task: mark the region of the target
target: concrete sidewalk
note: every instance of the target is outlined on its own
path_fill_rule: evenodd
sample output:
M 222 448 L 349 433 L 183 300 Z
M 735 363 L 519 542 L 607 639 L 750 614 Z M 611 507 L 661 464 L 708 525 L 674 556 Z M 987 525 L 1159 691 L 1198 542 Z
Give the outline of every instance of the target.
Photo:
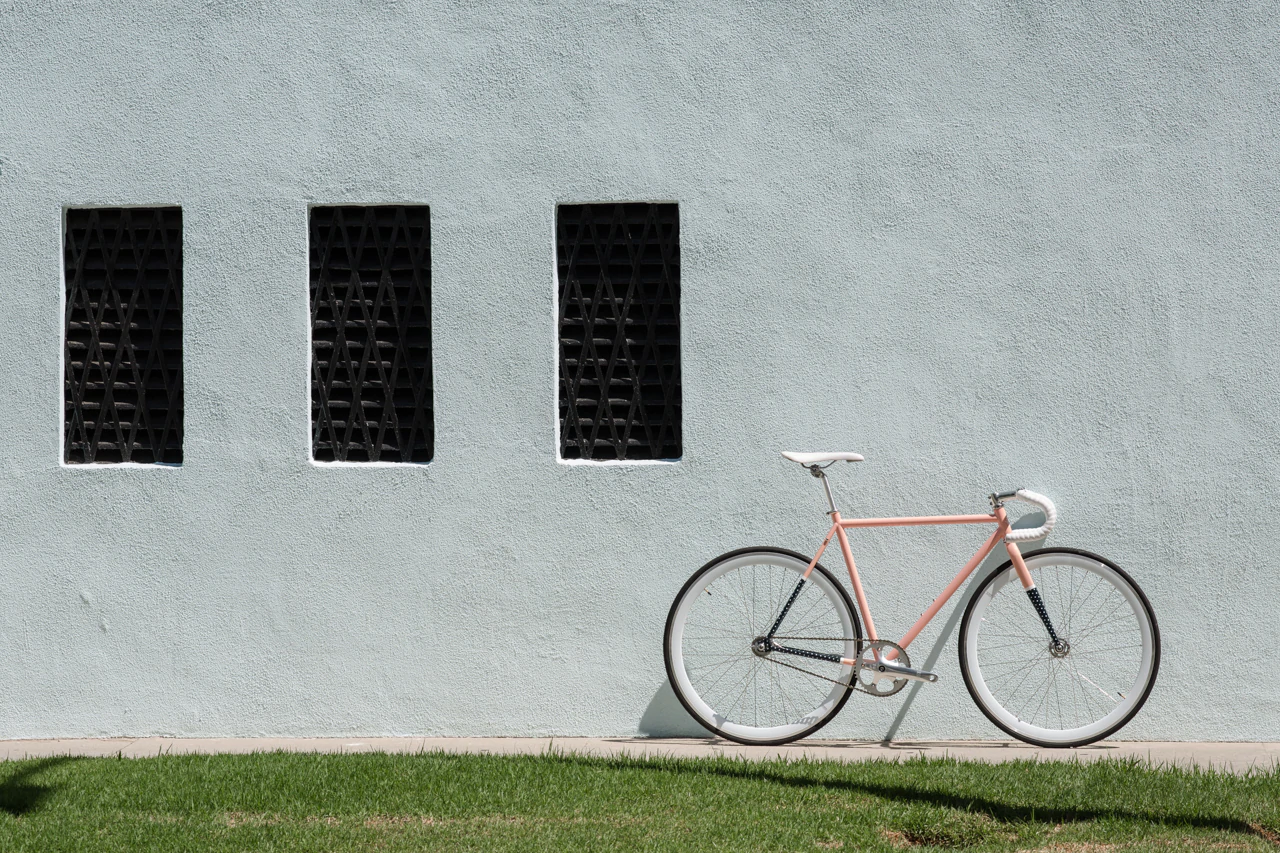
M 504 755 L 545 753 L 551 751 L 597 756 L 670 756 L 694 758 L 720 756 L 755 760 L 778 757 L 793 760 L 804 758 L 853 762 L 877 759 L 904 759 L 916 756 L 945 757 L 999 763 L 1018 759 L 1091 761 L 1096 759 L 1135 757 L 1159 765 L 1212 767 L 1237 772 L 1280 765 L 1280 742 L 1252 743 L 1218 742 L 1141 742 L 1111 741 L 1071 750 L 1042 749 L 1017 742 L 995 741 L 901 741 L 889 743 L 858 741 L 810 741 L 778 747 L 748 747 L 716 739 L 572 738 L 433 738 L 411 737 L 343 738 L 147 738 L 16 740 L 0 741 L 0 760 L 68 755 L 89 757 L 116 756 L 135 758 L 167 754 L 238 754 L 272 751 L 343 753 L 375 752 L 412 753 L 427 751 Z

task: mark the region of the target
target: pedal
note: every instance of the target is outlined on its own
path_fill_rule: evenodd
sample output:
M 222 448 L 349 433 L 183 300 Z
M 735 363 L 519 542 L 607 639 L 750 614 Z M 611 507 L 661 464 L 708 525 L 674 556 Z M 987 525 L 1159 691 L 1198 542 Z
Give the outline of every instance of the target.
M 938 675 L 932 672 L 919 670 L 890 661 L 882 660 L 877 662 L 866 662 L 862 664 L 863 668 L 871 670 L 878 673 L 896 678 L 933 683 L 938 680 Z

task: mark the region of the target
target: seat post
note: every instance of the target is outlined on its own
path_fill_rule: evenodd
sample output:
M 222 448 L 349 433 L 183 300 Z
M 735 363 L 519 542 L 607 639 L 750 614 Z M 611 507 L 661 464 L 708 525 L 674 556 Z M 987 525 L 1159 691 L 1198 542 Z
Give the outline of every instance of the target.
M 822 468 L 816 465 L 808 466 L 810 471 L 813 476 L 821 480 L 830 509 L 828 514 L 833 514 L 838 511 L 833 499 L 832 493 L 829 486 L 828 480 Z

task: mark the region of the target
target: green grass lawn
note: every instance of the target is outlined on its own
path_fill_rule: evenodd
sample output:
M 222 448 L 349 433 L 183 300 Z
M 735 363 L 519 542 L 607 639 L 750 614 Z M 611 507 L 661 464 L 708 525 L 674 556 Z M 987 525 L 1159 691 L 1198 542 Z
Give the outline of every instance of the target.
M 147 759 L 48 759 L 0 763 L 0 851 L 189 850 L 193 851 L 622 850 L 894 850 L 962 847 L 974 850 L 1118 851 L 1123 850 L 1280 850 L 1280 769 L 1241 776 L 1143 767 L 1138 762 L 977 764 L 935 759 L 851 764 L 582 758 L 573 756 L 319 755 L 273 753 L 244 756 L 163 756 Z

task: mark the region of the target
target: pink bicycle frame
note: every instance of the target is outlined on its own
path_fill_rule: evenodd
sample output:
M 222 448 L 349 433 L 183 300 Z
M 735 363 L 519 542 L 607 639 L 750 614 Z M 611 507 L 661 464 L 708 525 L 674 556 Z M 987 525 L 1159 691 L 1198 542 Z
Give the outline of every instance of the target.
M 916 526 L 995 523 L 997 528 L 897 643 L 904 649 L 918 636 L 977 567 L 993 550 L 1009 531 L 1010 525 L 1003 506 L 996 506 L 990 515 L 968 515 L 859 519 L 843 520 L 838 510 L 831 510 L 832 526 L 803 576 L 806 581 L 834 536 L 838 539 L 854 591 L 858 608 L 866 624 L 867 637 L 872 640 L 879 640 L 845 530 L 855 528 Z M 1005 542 L 1005 547 L 1025 589 L 1030 590 L 1034 585 L 1016 542 Z M 896 656 L 896 652 L 890 650 L 884 653 L 889 660 Z M 843 664 L 856 666 L 856 660 L 842 659 Z

